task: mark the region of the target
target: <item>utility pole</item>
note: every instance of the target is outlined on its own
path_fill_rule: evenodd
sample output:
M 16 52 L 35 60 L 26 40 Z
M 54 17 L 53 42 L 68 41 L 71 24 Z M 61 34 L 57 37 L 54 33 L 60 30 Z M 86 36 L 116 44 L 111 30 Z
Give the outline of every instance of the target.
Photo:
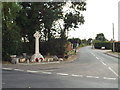
M 115 47 L 114 36 L 114 23 L 112 23 L 113 27 L 113 52 L 115 52 Z

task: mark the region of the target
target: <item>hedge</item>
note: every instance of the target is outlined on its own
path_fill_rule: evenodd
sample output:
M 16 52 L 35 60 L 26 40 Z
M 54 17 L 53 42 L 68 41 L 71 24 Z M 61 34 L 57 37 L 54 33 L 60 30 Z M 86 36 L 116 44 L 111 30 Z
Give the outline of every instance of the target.
M 120 52 L 120 40 L 119 42 L 115 42 L 115 52 Z M 112 46 L 112 50 L 113 52 L 113 48 Z M 112 45 L 113 47 L 113 44 Z
M 97 49 L 101 49 L 101 47 L 105 47 L 105 49 L 111 49 L 112 43 L 110 42 L 100 41 L 98 42 L 94 42 L 94 47 Z

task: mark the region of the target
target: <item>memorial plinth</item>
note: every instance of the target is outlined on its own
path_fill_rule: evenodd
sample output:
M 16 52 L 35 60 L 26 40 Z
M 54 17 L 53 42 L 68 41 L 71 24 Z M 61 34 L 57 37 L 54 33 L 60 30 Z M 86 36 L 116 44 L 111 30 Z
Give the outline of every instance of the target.
M 31 62 L 39 62 L 44 61 L 44 57 L 40 54 L 39 49 L 39 41 L 40 35 L 38 31 L 36 31 L 35 35 L 34 33 L 35 41 L 35 53 L 31 58 Z

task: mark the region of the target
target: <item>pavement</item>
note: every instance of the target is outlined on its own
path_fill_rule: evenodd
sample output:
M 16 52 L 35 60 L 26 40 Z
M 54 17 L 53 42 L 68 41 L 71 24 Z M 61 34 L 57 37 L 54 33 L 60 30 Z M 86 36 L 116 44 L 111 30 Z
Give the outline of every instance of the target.
M 120 55 L 115 54 L 112 52 L 106 52 L 104 53 L 110 56 L 115 57 L 119 59 L 120 59 Z
M 91 49 L 90 45 L 86 47 L 81 48 L 78 51 L 76 60 L 69 62 L 65 63 L 47 64 L 28 65 L 7 65 L 3 65 L 2 70 L 3 68 L 3 83 L 2 81 L 3 88 L 45 88 L 118 88 L 118 77 L 119 79 L 118 70 L 118 59 L 105 54 L 104 53 L 102 50 Z

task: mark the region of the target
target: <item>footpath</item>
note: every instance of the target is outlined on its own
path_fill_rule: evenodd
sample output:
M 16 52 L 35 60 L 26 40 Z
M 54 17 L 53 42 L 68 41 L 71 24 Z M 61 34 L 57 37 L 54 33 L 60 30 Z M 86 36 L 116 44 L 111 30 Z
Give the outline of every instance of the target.
M 120 59 L 120 54 L 115 53 L 111 51 L 108 51 L 104 53 L 106 54 L 113 57 Z
M 114 52 L 111 51 L 113 50 L 107 50 L 95 49 L 96 50 L 101 52 L 107 55 L 120 59 L 120 53 Z

